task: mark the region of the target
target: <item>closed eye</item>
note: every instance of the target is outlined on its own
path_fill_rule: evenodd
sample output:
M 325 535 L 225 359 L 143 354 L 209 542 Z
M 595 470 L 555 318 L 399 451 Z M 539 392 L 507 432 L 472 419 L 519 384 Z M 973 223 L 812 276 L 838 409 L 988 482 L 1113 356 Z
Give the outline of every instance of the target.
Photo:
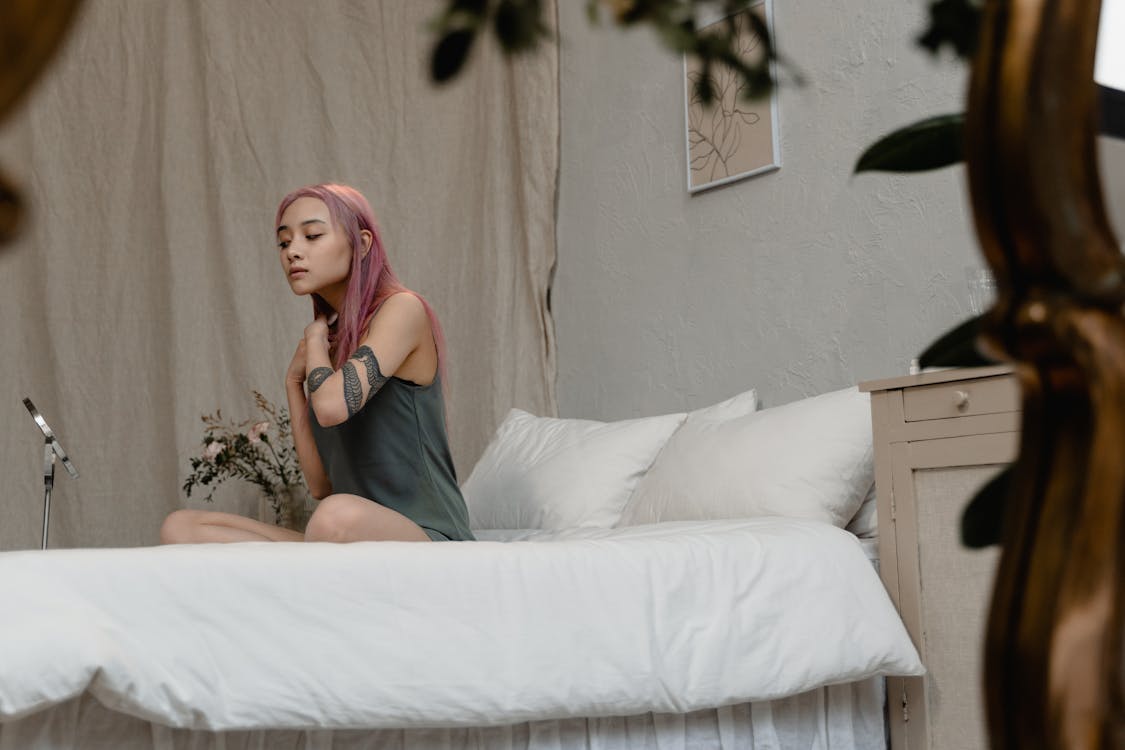
M 323 236 L 323 232 L 319 234 L 314 234 L 306 235 L 306 239 L 311 241 Z
M 290 240 L 286 240 L 278 243 L 279 248 L 284 249 L 290 244 Z

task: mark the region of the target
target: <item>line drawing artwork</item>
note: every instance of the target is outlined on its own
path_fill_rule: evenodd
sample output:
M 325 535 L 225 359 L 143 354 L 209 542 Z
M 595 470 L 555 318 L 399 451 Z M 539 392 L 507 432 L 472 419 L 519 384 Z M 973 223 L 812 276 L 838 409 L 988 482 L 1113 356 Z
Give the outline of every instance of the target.
M 697 62 L 685 60 L 686 127 L 689 169 L 689 190 L 696 191 L 775 169 L 780 166 L 776 154 L 776 93 L 766 98 L 754 100 L 744 98 L 746 86 L 736 72 L 725 65 L 719 64 L 712 68 L 711 76 L 716 98 L 706 107 L 694 90 L 703 72 Z M 747 14 L 757 13 L 768 18 L 767 4 L 762 1 L 729 18 L 715 23 L 734 23 L 739 55 L 745 60 L 754 60 L 764 53 L 762 40 L 755 32 Z

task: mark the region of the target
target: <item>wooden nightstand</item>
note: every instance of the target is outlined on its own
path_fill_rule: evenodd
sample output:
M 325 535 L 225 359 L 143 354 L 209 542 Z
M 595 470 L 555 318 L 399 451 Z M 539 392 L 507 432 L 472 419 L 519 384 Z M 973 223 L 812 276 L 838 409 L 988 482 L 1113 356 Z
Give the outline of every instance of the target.
M 887 694 L 892 750 L 974 750 L 987 747 L 982 691 L 982 649 L 992 582 L 999 554 L 998 548 L 971 551 L 960 544 L 960 515 L 978 488 L 1018 455 L 1020 400 L 1018 384 L 1010 366 L 947 370 L 861 383 L 859 389 L 871 393 L 879 535 L 880 574 L 929 672 L 922 678 L 887 678 Z

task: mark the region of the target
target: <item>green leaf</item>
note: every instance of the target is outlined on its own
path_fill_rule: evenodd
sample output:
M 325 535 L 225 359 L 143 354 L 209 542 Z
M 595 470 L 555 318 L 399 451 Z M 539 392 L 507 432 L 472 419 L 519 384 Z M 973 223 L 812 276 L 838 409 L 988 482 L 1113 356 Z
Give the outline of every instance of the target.
M 765 18 L 757 13 L 751 12 L 747 16 L 753 31 L 761 41 L 764 47 L 767 58 L 771 59 L 777 57 L 773 44 L 768 25 Z
M 975 367 L 992 365 L 997 363 L 985 357 L 975 347 L 980 328 L 980 317 L 976 317 L 960 324 L 933 343 L 920 355 L 919 363 L 922 368 L 933 367 Z
M 710 106 L 716 98 L 715 83 L 712 78 L 710 60 L 704 60 L 702 69 L 698 78 L 695 83 L 694 90 L 695 94 L 700 100 L 705 107 Z
M 958 113 L 932 117 L 896 131 L 882 138 L 866 149 L 859 159 L 854 169 L 855 173 L 871 171 L 908 172 L 928 171 L 952 165 L 963 160 L 963 137 L 964 113 Z
M 586 7 L 587 20 L 590 25 L 598 25 L 600 20 L 598 6 L 598 0 L 587 0 Z
M 540 18 L 542 7 L 541 3 L 535 0 L 500 0 L 494 19 L 494 29 L 503 49 L 508 52 L 517 52 L 531 49 L 535 47 L 542 24 Z
M 475 29 L 460 29 L 448 33 L 441 40 L 434 51 L 431 60 L 431 79 L 437 83 L 443 83 L 453 78 L 462 68 L 466 60 L 475 36 Z
M 973 0 L 936 0 L 930 4 L 930 25 L 926 32 L 917 39 L 918 44 L 936 55 L 946 43 L 952 47 L 958 56 L 963 59 L 971 58 L 976 49 L 982 14 L 980 3 Z
M 656 31 L 665 46 L 677 52 L 699 53 L 711 38 L 711 34 L 701 37 L 697 35 L 694 26 L 677 24 L 656 24 Z
M 1002 524 L 1004 509 L 1012 479 L 1013 467 L 1009 465 L 985 485 L 970 502 L 963 512 L 961 520 L 961 539 L 964 546 L 975 549 L 982 548 L 1001 543 L 1002 537 Z

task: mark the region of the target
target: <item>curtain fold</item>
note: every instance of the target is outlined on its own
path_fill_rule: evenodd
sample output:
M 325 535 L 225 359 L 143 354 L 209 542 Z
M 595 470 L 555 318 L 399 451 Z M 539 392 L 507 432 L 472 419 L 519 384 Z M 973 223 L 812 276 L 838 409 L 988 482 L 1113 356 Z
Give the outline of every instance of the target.
M 392 266 L 406 285 L 424 295 L 439 315 L 448 341 L 448 422 L 458 476 L 463 482 L 502 416 L 512 407 L 555 415 L 553 325 L 546 302 L 555 253 L 555 195 L 558 164 L 558 52 L 554 45 L 508 60 L 490 39 L 478 39 L 464 74 L 450 86 L 434 89 L 427 80 L 432 35 L 424 26 L 443 4 L 402 0 L 277 3 L 266 0 L 160 3 L 143 0 L 87 0 L 62 52 L 0 132 L 0 156 L 26 190 L 31 215 L 22 237 L 0 255 L 0 312 L 5 352 L 0 361 L 0 467 L 6 480 L 0 550 L 38 546 L 42 507 L 42 440 L 20 400 L 29 395 L 53 427 L 82 475 L 73 481 L 59 467 L 52 503 L 51 546 L 126 546 L 156 543 L 162 517 L 179 506 L 256 513 L 257 488 L 233 481 L 217 493 L 213 506 L 186 497 L 180 489 L 204 433 L 200 416 L 220 408 L 226 418 L 256 418 L 251 388 L 284 406 L 284 372 L 311 314 L 311 302 L 291 293 L 280 267 L 271 224 L 279 198 L 294 187 L 320 181 L 341 181 L 362 190 L 375 209 Z

